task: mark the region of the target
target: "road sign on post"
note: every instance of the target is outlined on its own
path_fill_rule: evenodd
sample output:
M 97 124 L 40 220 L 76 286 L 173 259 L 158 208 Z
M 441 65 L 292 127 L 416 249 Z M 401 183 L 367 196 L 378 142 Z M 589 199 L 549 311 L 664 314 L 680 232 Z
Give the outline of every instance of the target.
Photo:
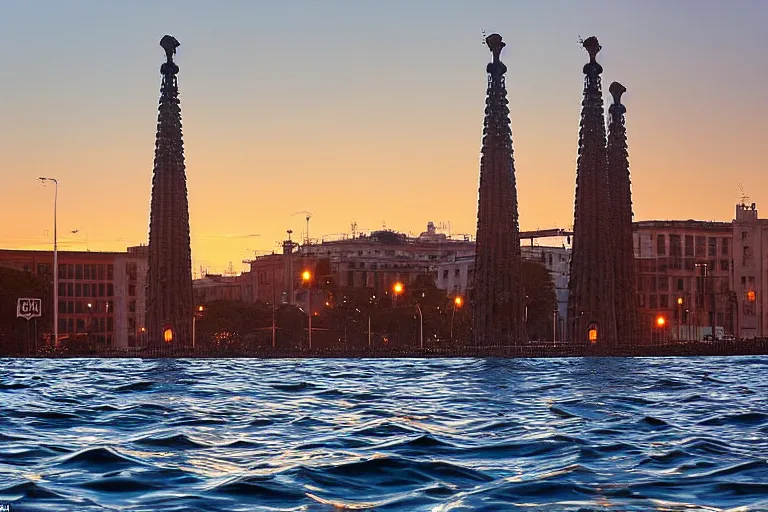
M 23 318 L 28 321 L 32 318 L 37 317 L 41 317 L 41 299 L 37 298 L 19 298 L 17 301 L 17 317 Z

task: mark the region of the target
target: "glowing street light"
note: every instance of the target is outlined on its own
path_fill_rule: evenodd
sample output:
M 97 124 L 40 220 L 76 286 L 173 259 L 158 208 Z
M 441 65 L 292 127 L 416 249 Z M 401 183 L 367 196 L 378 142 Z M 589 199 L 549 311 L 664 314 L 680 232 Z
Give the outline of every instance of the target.
M 199 305 L 196 309 L 196 313 L 193 314 L 192 323 L 192 348 L 194 349 L 196 345 L 196 320 L 197 316 L 202 314 L 205 309 L 203 305 Z
M 398 295 L 402 293 L 404 289 L 404 285 L 400 282 L 396 282 L 393 287 L 393 290 L 396 295 Z
M 311 289 L 310 284 L 312 276 L 311 272 L 308 270 L 304 270 L 301 275 L 303 283 L 307 284 L 307 299 L 308 321 L 308 346 L 310 350 L 312 346 L 312 320 L 311 297 Z
M 749 290 L 747 293 L 747 300 L 750 302 L 754 302 L 756 299 L 756 294 L 754 290 Z
M 453 327 L 455 312 L 457 308 L 461 308 L 464 302 L 462 296 L 456 296 L 453 301 L 454 306 L 451 317 L 450 333 L 450 337 L 451 343 L 453 340 Z
M 666 319 L 662 316 L 658 316 L 656 319 L 656 324 L 659 328 L 663 328 L 666 324 Z

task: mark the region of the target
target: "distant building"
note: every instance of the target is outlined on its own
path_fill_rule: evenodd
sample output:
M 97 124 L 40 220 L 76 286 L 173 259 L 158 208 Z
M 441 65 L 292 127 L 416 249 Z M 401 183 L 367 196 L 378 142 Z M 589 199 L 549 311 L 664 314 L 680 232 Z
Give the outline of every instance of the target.
M 639 332 L 644 339 L 664 337 L 691 339 L 701 339 L 706 335 L 716 335 L 718 325 L 726 333 L 734 333 L 736 321 L 736 310 L 731 291 L 733 223 L 727 222 L 711 222 L 691 220 L 681 221 L 651 221 L 639 221 L 633 224 L 633 233 L 635 256 L 635 283 L 639 321 Z
M 214 274 L 207 274 L 202 278 L 193 280 L 193 291 L 194 303 L 196 306 L 219 300 L 224 301 L 243 301 L 243 295 L 242 276 L 226 276 Z
M 739 337 L 748 338 L 768 336 L 768 219 L 759 219 L 755 203 L 748 207 L 744 203 L 736 205 L 736 214 L 733 226 L 732 288 L 736 310 L 736 331 Z
M 76 334 L 88 334 L 97 342 L 110 347 L 132 347 L 140 344 L 145 327 L 146 303 L 145 289 L 147 272 L 147 246 L 129 247 L 126 252 L 98 252 L 58 251 L 59 269 L 59 336 L 64 337 Z M 0 266 L 30 272 L 41 278 L 53 281 L 53 251 L 0 250 Z
M 457 240 L 437 232 L 434 224 L 429 222 L 426 230 L 417 237 L 411 237 L 389 230 L 375 231 L 368 235 L 363 235 L 353 238 L 324 242 L 320 244 L 300 246 L 299 253 L 319 261 L 327 261 L 330 269 L 330 277 L 336 286 L 343 288 L 358 289 L 368 289 L 375 293 L 388 293 L 395 282 L 402 281 L 406 286 L 414 282 L 418 275 L 428 274 L 439 280 L 438 267 L 440 263 L 464 255 L 474 255 L 474 242 L 466 238 Z
M 532 261 L 542 264 L 549 272 L 553 282 L 558 306 L 558 318 L 562 328 L 567 316 L 569 268 L 570 264 L 570 249 L 564 246 L 555 247 L 521 244 L 521 255 L 523 260 Z M 461 255 L 451 257 L 439 264 L 437 270 L 437 287 L 446 291 L 450 294 L 466 295 L 474 283 L 474 266 L 475 260 L 474 251 L 466 251 Z

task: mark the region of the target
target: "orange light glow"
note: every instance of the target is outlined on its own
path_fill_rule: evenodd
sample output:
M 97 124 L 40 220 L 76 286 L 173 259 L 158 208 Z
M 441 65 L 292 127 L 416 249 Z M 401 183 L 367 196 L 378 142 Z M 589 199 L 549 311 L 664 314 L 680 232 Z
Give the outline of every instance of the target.
M 305 270 L 302 274 L 302 280 L 306 282 L 310 281 L 311 277 L 311 273 L 309 270 Z
M 204 307 L 205 306 L 201 305 L 199 306 L 198 307 L 198 312 L 202 312 L 204 311 Z
M 597 329 L 598 328 L 594 327 L 588 330 L 588 338 L 590 342 L 594 343 L 596 342 L 598 337 Z
M 168 328 L 167 327 L 164 331 L 164 341 L 167 343 L 171 343 L 173 340 L 173 333 L 172 329 Z
M 751 290 L 747 292 L 747 300 L 751 302 L 754 302 L 756 299 L 756 294 L 754 290 Z
M 462 297 L 458 296 L 457 295 L 454 299 L 454 303 L 456 307 L 460 307 L 463 305 L 463 301 Z
M 664 327 L 666 323 L 666 319 L 662 316 L 658 316 L 656 319 L 656 325 L 659 327 Z
M 396 282 L 393 287 L 393 290 L 395 294 L 399 294 L 403 292 L 404 288 L 403 284 L 400 282 Z
M 679 306 L 683 304 L 683 299 L 682 297 L 678 297 L 677 299 L 677 303 Z

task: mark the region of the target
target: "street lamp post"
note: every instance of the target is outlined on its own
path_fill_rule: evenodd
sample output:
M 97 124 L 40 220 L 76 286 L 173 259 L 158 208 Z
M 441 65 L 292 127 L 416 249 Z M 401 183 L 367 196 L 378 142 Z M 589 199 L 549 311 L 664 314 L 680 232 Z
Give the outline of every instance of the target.
M 311 351 L 312 345 L 312 321 L 311 298 L 311 284 L 310 286 L 312 274 L 309 270 L 305 270 L 302 274 L 302 281 L 307 285 L 307 289 L 308 295 L 307 294 L 308 323 L 308 346 Z
M 196 345 L 196 319 L 199 313 L 200 314 L 204 311 L 204 307 L 205 306 L 202 305 L 198 306 L 197 311 L 193 314 L 192 323 L 192 346 L 193 350 L 195 349 Z
M 454 306 L 451 317 L 450 332 L 450 339 L 453 343 L 453 329 L 455 312 L 457 307 L 460 308 L 463 304 L 463 300 L 461 296 L 456 296 L 453 301 Z
M 683 298 L 678 296 L 677 300 L 678 315 L 677 322 L 678 333 L 677 339 L 678 337 L 678 342 L 681 341 L 681 333 L 682 313 Z
M 53 320 L 54 326 L 54 346 L 57 347 L 59 338 L 58 333 L 59 329 L 58 318 L 59 314 L 58 307 L 58 262 L 57 239 L 57 207 L 58 185 L 57 179 L 53 178 L 39 177 L 40 181 L 44 183 L 49 182 L 53 182 L 55 186 L 54 205 L 54 250 L 53 273 L 53 308 L 54 316 Z
M 422 349 L 422 351 L 424 347 L 423 338 L 423 316 L 422 311 L 418 303 L 416 301 L 415 304 L 417 310 L 419 314 L 420 322 L 419 336 L 420 342 L 420 349 Z

